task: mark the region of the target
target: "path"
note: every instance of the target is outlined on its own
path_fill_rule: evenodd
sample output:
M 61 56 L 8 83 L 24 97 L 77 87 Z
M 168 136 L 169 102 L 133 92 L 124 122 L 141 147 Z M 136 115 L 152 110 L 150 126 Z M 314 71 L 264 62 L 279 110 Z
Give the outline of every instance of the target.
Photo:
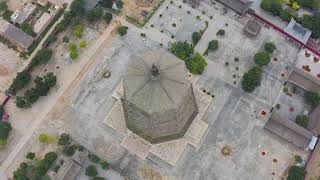
M 58 91 L 57 93 L 51 95 L 51 97 L 48 96 L 47 98 L 51 98 L 48 101 L 49 106 L 42 110 L 42 114 L 39 114 L 37 119 L 33 122 L 28 132 L 26 132 L 15 147 L 8 156 L 2 164 L 0 168 L 0 174 L 6 172 L 17 156 L 21 151 L 24 147 L 35 131 L 43 121 L 54 105 L 63 100 L 62 95 L 74 88 L 76 83 L 80 83 L 82 78 L 86 75 L 87 71 L 91 69 L 92 66 L 94 66 L 98 55 L 104 49 L 107 44 L 108 46 L 107 40 L 110 35 L 112 31 L 118 24 L 113 22 L 105 31 L 97 41 L 87 50 L 87 54 L 83 53 L 79 60 L 79 71 L 76 73 L 74 73 L 74 76 L 64 80 L 67 81 Z

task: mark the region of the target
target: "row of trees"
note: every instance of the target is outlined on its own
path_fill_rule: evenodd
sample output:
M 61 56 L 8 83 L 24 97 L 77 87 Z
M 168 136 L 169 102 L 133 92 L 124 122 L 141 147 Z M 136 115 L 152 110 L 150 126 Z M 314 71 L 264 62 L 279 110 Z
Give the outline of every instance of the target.
M 196 74 L 201 74 L 204 70 L 207 65 L 207 64 L 203 56 L 199 53 L 194 53 L 193 45 L 185 41 L 185 42 L 178 41 L 171 44 L 171 51 L 174 55 L 183 60 L 184 60 L 187 68 L 191 73 Z
M 255 54 L 254 59 L 254 61 L 256 65 L 247 72 L 244 74 L 242 82 L 242 89 L 246 92 L 253 92 L 256 88 L 256 87 L 260 86 L 262 78 L 263 67 L 268 65 L 271 61 L 271 55 L 274 51 L 276 48 L 276 47 L 273 43 L 269 42 L 264 45 L 264 50 L 259 52 Z
M 305 27 L 311 29 L 313 33 L 313 37 L 318 38 L 320 37 L 320 13 L 319 11 L 314 13 L 313 15 L 305 14 L 303 16 L 299 17 L 297 13 L 296 13 L 294 9 L 289 7 L 283 10 L 282 1 L 278 0 L 262 0 L 262 2 L 260 5 L 264 10 L 268 11 L 274 15 L 279 16 L 282 20 L 286 21 L 290 21 L 292 17 L 293 18 L 300 23 Z M 320 1 L 316 0 L 298 0 L 296 1 L 290 0 L 290 4 L 294 7 L 294 4 L 300 4 L 301 6 L 316 10 L 320 9 Z
M 39 99 L 40 96 L 46 96 L 51 88 L 56 85 L 56 77 L 53 73 L 49 73 L 43 77 L 36 77 L 34 81 L 36 85 L 36 86 L 32 88 L 27 90 L 24 94 L 24 96 L 17 96 L 15 102 L 17 107 L 20 108 L 28 108 Z

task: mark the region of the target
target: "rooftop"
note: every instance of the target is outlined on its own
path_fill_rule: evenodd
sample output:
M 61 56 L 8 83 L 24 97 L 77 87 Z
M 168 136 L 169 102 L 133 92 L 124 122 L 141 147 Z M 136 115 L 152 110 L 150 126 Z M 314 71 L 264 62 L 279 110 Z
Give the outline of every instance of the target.
M 309 29 L 304 28 L 301 24 L 298 23 L 292 18 L 290 22 L 286 28 L 285 27 L 284 31 L 292 36 L 303 43 L 303 44 L 307 44 L 308 41 L 312 33 Z
M 243 16 L 244 15 L 245 15 L 247 11 L 248 11 L 250 7 L 253 2 L 252 1 L 240 0 L 216 0 L 219 2 L 230 8 L 239 14 Z
M 20 24 L 24 23 L 36 9 L 36 5 L 33 4 L 29 2 L 27 2 L 26 5 L 23 6 L 22 10 L 16 10 L 13 15 L 12 13 L 11 20 L 12 22 Z
M 13 41 L 25 49 L 27 49 L 33 42 L 33 38 L 29 35 L 24 32 L 15 26 L 9 23 L 5 23 L 5 24 L 0 31 L 5 36 L 10 40 Z

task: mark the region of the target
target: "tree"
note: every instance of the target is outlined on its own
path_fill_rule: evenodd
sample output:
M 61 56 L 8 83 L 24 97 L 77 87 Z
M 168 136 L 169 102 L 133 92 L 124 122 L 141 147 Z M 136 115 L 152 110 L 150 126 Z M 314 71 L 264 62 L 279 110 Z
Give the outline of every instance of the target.
M 35 153 L 31 152 L 28 152 L 27 156 L 26 154 L 26 159 L 28 159 L 33 160 L 35 157 Z
M 44 48 L 40 50 L 39 50 L 36 55 L 32 59 L 30 64 L 32 67 L 40 65 L 45 63 L 50 60 L 51 57 L 53 53 L 52 49 L 48 48 Z
M 21 24 L 21 29 L 26 33 L 31 36 L 34 36 L 35 34 L 33 30 L 33 27 L 27 23 L 25 22 Z
M 276 46 L 271 42 L 267 42 L 269 43 L 266 43 L 264 47 L 265 51 L 271 54 L 273 53 L 276 48 Z
M 97 176 L 98 173 L 95 166 L 93 165 L 91 165 L 87 167 L 86 170 L 85 174 L 90 177 L 94 177 Z
M 55 75 L 51 72 L 47 74 L 43 77 L 44 82 L 47 86 L 51 88 L 52 87 L 56 85 L 57 79 Z
M 12 128 L 10 123 L 5 121 L 0 121 L 0 139 L 2 142 L 0 145 L 5 145 L 7 141 L 6 141 Z
M 297 116 L 296 117 L 295 122 L 299 125 L 305 128 L 307 128 L 309 121 L 309 117 L 306 115 L 299 115 Z
M 293 13 L 295 13 L 290 9 L 292 8 L 287 8 L 283 10 L 280 12 L 280 18 L 285 21 L 289 22 L 291 19 L 292 18 L 294 17 Z
M 105 180 L 105 178 L 103 177 L 95 177 L 91 178 L 91 180 Z
M 89 11 L 88 16 L 88 20 L 92 22 L 98 20 L 102 17 L 103 13 L 103 11 L 102 7 L 97 7 Z
M 31 107 L 31 104 L 28 102 L 27 102 L 25 98 L 20 96 L 17 96 L 15 102 L 16 106 L 19 108 L 27 108 Z
M 109 168 L 109 163 L 106 161 L 100 161 L 101 168 L 105 170 Z
M 254 57 L 254 60 L 256 64 L 257 65 L 263 67 L 261 66 L 265 66 L 269 64 L 271 60 L 270 61 L 270 56 L 267 52 L 263 51 L 262 52 L 258 52 Z
M 55 42 L 57 39 L 57 38 L 54 34 L 50 34 L 48 38 L 48 42 L 51 43 Z
M 113 16 L 112 13 L 106 12 L 104 16 L 105 21 L 109 24 L 112 20 Z
M 198 32 L 194 32 L 192 35 L 192 40 L 194 45 L 196 45 L 201 38 L 201 34 Z
M 9 22 L 11 19 L 11 17 L 14 12 L 8 9 L 6 9 L 2 15 L 3 19 L 4 19 Z
M 282 6 L 280 1 L 278 0 L 262 0 L 261 5 L 260 3 L 261 8 L 272 13 L 272 14 L 276 16 L 280 15 L 280 13 L 282 10 Z
M 13 176 L 14 180 L 29 180 L 28 176 L 27 178 L 27 174 L 28 164 L 24 162 L 20 164 L 18 169 L 13 172 Z
M 75 51 L 70 51 L 70 58 L 73 60 L 77 59 L 79 55 L 77 50 Z
M 216 35 L 219 36 L 224 36 L 225 34 L 225 30 L 221 29 L 219 30 L 218 31 Z
M 79 48 L 85 48 L 87 45 L 87 41 L 83 40 L 80 40 L 79 46 L 81 47 Z
M 102 6 L 106 8 L 112 8 L 113 4 L 113 0 L 102 0 L 101 3 Z
M 289 170 L 289 171 L 288 175 L 287 180 L 304 180 L 305 178 L 305 174 L 306 174 L 303 167 L 295 166 L 291 166 Z
M 70 144 L 70 139 L 71 141 L 70 135 L 65 133 L 62 133 L 60 136 L 59 140 L 58 141 L 58 145 L 66 145 Z
M 320 94 L 315 92 L 307 92 L 304 97 L 304 99 L 306 103 L 306 104 L 310 105 L 314 107 L 320 104 Z
M 74 31 L 74 35 L 79 38 L 81 38 L 84 32 L 84 28 L 82 24 L 78 24 L 80 25 L 76 25 Z
M 116 3 L 116 5 L 118 9 L 122 9 L 123 8 L 123 4 L 124 4 L 122 0 L 117 0 Z
M 72 17 L 79 16 L 83 15 L 85 11 L 85 8 L 84 7 L 86 3 L 85 0 L 73 0 L 70 6 L 70 12 Z
M 69 51 L 76 51 L 77 49 L 77 45 L 74 43 L 69 43 L 68 47 Z
M 64 147 L 63 152 L 65 155 L 70 157 L 73 156 L 77 149 L 77 146 L 75 145 L 68 145 Z
M 203 74 L 201 73 L 205 70 L 204 69 L 207 65 L 206 61 L 205 60 L 201 54 L 197 52 L 198 53 L 195 53 L 193 57 L 190 60 L 190 58 L 185 61 L 187 69 L 189 69 L 192 74 Z
M 5 1 L 1 1 L 3 2 L 0 2 L 0 12 L 2 12 L 8 9 L 8 7 Z
M 11 91 L 17 91 L 25 87 L 31 79 L 31 74 L 25 70 L 24 71 L 18 72 L 17 75 L 13 81 L 13 82 L 10 88 L 8 89 Z M 14 94 L 15 94 L 15 92 L 11 92 Z
M 24 94 L 24 97 L 26 101 L 30 104 L 31 104 L 35 103 L 38 99 L 39 97 L 39 93 L 38 89 L 34 88 L 30 88 L 32 89 L 28 89 Z
M 243 75 L 242 85 L 242 89 L 246 92 L 252 92 L 254 91 L 256 87 L 260 86 L 261 81 L 262 77 L 262 68 L 259 66 L 255 66 Z
M 88 155 L 89 160 L 94 163 L 96 163 L 100 162 L 100 158 L 94 154 L 90 153 Z
M 218 41 L 217 40 L 214 40 L 210 41 L 208 46 L 208 50 L 214 51 L 218 49 L 219 45 L 218 46 Z
M 121 36 L 123 36 L 127 34 L 128 27 L 126 26 L 120 26 L 117 30 L 118 34 Z
M 170 49 L 173 54 L 179 58 L 183 60 L 186 60 L 191 57 L 194 51 L 192 45 L 186 42 L 187 41 L 183 42 L 179 41 L 177 42 L 175 42 L 171 44 L 171 48 Z

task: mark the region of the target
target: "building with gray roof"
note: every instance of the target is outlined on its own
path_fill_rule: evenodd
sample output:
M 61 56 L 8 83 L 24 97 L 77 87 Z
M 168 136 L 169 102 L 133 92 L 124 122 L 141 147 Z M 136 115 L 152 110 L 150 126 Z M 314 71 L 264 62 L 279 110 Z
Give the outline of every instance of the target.
M 306 44 L 310 37 L 312 33 L 309 29 L 304 28 L 301 24 L 298 23 L 292 18 L 290 22 L 284 30 L 284 31 L 292 36 L 304 44 Z
M 129 65 L 123 81 L 124 93 L 123 97 L 121 99 L 125 117 L 127 128 L 133 132 L 151 143 L 158 143 L 183 137 L 198 112 L 198 108 L 195 97 L 192 84 L 188 78 L 187 71 L 184 62 L 173 55 L 163 50 L 159 50 L 147 53 L 141 57 L 134 59 Z
M 13 13 L 11 17 L 11 21 L 14 23 L 16 23 L 20 25 L 26 21 L 35 11 L 36 9 L 36 5 L 32 4 L 31 2 L 27 2 L 23 7 L 22 10 L 17 10 Z
M 1 29 L 0 30 L 1 35 L 3 36 L 18 47 L 18 49 L 23 51 L 28 49 L 29 47 L 33 42 L 33 38 L 29 35 L 24 32 L 20 29 L 13 25 L 9 23 L 5 23 Z
M 233 10 L 237 13 L 242 16 L 246 14 L 250 7 L 253 2 L 252 1 L 240 0 L 216 0 L 219 2 Z

